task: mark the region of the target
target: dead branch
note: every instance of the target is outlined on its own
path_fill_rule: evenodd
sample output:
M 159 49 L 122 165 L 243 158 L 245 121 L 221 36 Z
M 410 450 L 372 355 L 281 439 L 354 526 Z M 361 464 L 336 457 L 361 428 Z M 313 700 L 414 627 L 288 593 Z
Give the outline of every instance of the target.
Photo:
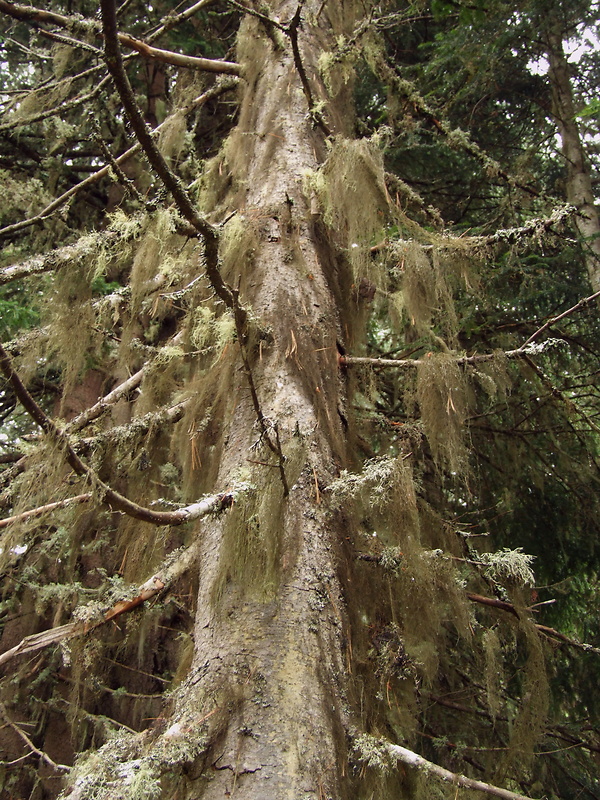
M 512 603 L 504 601 L 494 597 L 492 598 L 472 593 L 467 593 L 467 598 L 473 602 L 475 602 L 505 611 L 509 612 L 518 617 L 518 612 Z
M 547 637 L 584 651 L 600 654 L 600 649 L 586 643 L 581 643 L 550 627 L 540 624 L 534 623 L 534 627 L 543 635 Z M 473 593 L 467 593 L 466 596 L 470 601 L 510 613 L 518 618 L 519 616 L 519 611 L 512 603 L 493 597 L 489 597 Z M 381 563 L 381 557 L 377 555 L 365 553 L 358 553 L 356 558 L 360 560 L 377 564 Z M 527 611 L 531 609 L 523 609 Z
M 79 95 L 68 101 L 65 101 L 51 108 L 26 117 L 21 117 L 0 125 L 0 131 L 7 131 L 18 127 L 22 127 L 48 118 L 54 116 L 82 105 L 97 96 L 109 80 L 105 77 L 89 92 Z
M 177 26 L 180 22 L 184 21 L 194 15 L 197 11 L 213 2 L 213 0 L 200 0 L 191 6 L 178 14 L 171 12 L 164 17 L 161 21 L 161 25 L 147 38 L 149 42 L 153 42 L 165 32 Z
M 391 757 L 417 769 L 442 781 L 456 786 L 478 791 L 507 800 L 531 800 L 527 797 L 494 785 L 470 778 L 459 773 L 454 773 L 428 760 L 407 748 L 387 742 L 382 742 L 383 747 Z
M 37 754 L 44 762 L 57 771 L 70 771 L 71 767 L 54 762 L 45 752 L 37 748 L 26 734 L 9 716 L 4 703 L 0 702 L 0 712 L 6 721 L 6 722 L 25 743 L 30 748 L 31 753 L 26 755 Z
M 17 656 L 31 653 L 62 641 L 84 635 L 127 612 L 136 608 L 167 589 L 192 566 L 199 552 L 199 542 L 197 541 L 186 549 L 170 564 L 152 576 L 138 587 L 137 594 L 132 598 L 125 600 L 119 601 L 108 609 L 101 617 L 91 617 L 87 620 L 76 621 L 28 636 L 23 639 L 14 647 L 0 654 L 0 665 L 8 662 Z M 85 616 L 85 605 L 80 610 L 80 616 Z
M 216 73 L 235 75 L 240 75 L 241 69 L 239 64 L 232 62 L 222 61 L 198 57 L 188 56 L 177 53 L 156 48 L 149 45 L 128 35 L 120 33 L 117 37 L 122 44 L 131 48 L 145 57 L 178 66 Z
M 529 361 L 529 357 L 536 352 L 533 342 L 546 330 L 557 322 L 562 320 L 576 312 L 600 297 L 600 290 L 587 297 L 582 299 L 572 307 L 547 321 L 537 330 L 521 345 L 515 349 L 501 352 L 507 359 L 524 358 Z M 397 359 L 349 356 L 339 354 L 338 363 L 342 366 L 353 366 L 366 365 L 384 368 L 390 367 L 399 369 L 417 367 L 426 362 L 426 358 L 412 359 Z M 460 365 L 475 364 L 489 361 L 495 358 L 496 354 L 491 353 L 487 354 L 477 354 L 470 356 L 456 356 L 456 363 Z M 596 430 L 600 430 L 596 427 L 590 422 L 591 426 Z
M 40 516 L 48 512 L 71 505 L 89 501 L 94 496 L 91 492 L 82 494 L 44 505 L 0 520 L 0 530 L 16 522 L 20 522 L 33 517 Z
M 65 430 L 70 433 L 73 433 L 81 430 L 94 420 L 103 414 L 106 410 L 139 386 L 147 369 L 147 364 L 124 381 L 90 407 L 86 409 L 74 418 L 66 425 Z
M 523 348 L 530 344 L 535 339 L 546 329 L 579 310 L 589 304 L 600 296 L 600 290 L 579 301 L 573 306 L 564 312 L 550 319 L 536 331 L 529 338 L 522 346 Z

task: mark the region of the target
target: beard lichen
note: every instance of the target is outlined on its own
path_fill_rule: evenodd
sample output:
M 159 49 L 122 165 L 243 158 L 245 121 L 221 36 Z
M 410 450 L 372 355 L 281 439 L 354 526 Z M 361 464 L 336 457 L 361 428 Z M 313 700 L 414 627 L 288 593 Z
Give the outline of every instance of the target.
M 447 468 L 451 474 L 464 475 L 468 469 L 467 450 L 464 440 L 464 424 L 467 412 L 467 386 L 465 377 L 453 354 L 448 353 L 429 354 L 420 362 L 417 372 L 417 397 L 426 436 L 435 460 L 439 465 Z
M 338 136 L 334 141 L 325 164 L 318 172 L 305 175 L 305 194 L 318 198 L 327 226 L 336 232 L 340 246 L 344 248 L 352 268 L 355 280 L 365 277 L 375 278 L 376 282 L 381 282 L 383 278 L 374 267 L 371 249 L 377 237 L 382 237 L 390 211 L 389 197 L 385 185 L 382 155 L 377 139 L 350 140 Z

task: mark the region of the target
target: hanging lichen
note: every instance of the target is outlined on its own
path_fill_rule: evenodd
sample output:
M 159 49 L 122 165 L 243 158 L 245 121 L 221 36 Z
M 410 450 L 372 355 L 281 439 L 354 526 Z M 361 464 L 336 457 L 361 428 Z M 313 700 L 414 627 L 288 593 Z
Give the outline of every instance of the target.
M 463 475 L 468 468 L 467 453 L 464 440 L 464 424 L 467 411 L 465 378 L 453 354 L 438 353 L 430 354 L 420 362 L 417 373 L 417 397 L 424 429 L 435 460 L 454 474 Z
M 382 277 L 374 267 L 371 250 L 377 236 L 382 237 L 390 210 L 389 198 L 385 185 L 382 154 L 377 140 L 349 140 L 339 137 L 334 140 L 327 160 L 320 171 L 306 176 L 305 181 L 307 194 L 317 196 L 323 210 L 326 224 L 336 231 L 352 266 L 355 279 L 369 277 L 382 281 Z
M 483 635 L 484 666 L 484 670 L 487 704 L 493 719 L 497 716 L 501 708 L 501 700 L 500 691 L 502 679 L 502 654 L 500 641 L 496 629 L 492 628 L 485 631 Z

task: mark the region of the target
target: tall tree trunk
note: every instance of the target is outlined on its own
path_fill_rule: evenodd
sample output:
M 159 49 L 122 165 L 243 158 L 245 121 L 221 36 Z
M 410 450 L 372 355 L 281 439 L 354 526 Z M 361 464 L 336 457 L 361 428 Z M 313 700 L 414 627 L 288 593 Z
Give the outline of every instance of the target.
M 204 526 L 193 670 L 195 715 L 203 716 L 213 703 L 232 709 L 210 751 L 209 761 L 216 769 L 202 796 L 220 799 L 236 786 L 246 799 L 341 796 L 346 755 L 342 720 L 344 662 L 343 653 L 344 606 L 337 571 L 339 529 L 319 505 L 319 488 L 336 476 L 344 451 L 342 423 L 338 414 L 342 386 L 337 365 L 336 339 L 340 331 L 340 316 L 318 244 L 303 183 L 305 174 L 317 168 L 324 155 L 323 135 L 312 128 L 299 74 L 288 43 L 279 51 L 272 46 L 261 23 L 250 20 L 240 33 L 240 60 L 248 75 L 238 125 L 227 146 L 233 184 L 242 188 L 226 200 L 223 212 L 236 212 L 257 239 L 251 266 L 235 265 L 226 280 L 241 287 L 241 298 L 270 337 L 250 366 L 262 413 L 276 429 L 285 457 L 284 469 L 288 495 L 273 453 L 263 447 L 254 458 L 252 447 L 260 435 L 249 391 L 242 390 L 232 399 L 217 485 L 227 486 L 251 466 L 252 479 L 264 494 L 251 510 L 233 510 L 230 518 Z M 315 38 L 331 40 L 334 33 L 328 19 L 333 3 L 320 16 L 320 26 L 304 22 L 301 36 L 303 65 L 316 87 Z M 296 4 L 285 2 L 276 13 L 282 21 L 293 16 Z M 304 10 L 304 20 L 317 15 L 319 3 L 308 3 Z
M 302 71 L 309 76 L 314 99 L 326 101 L 325 115 L 337 134 L 350 132 L 353 110 L 344 87 L 338 103 L 328 98 L 315 61 L 324 47 L 333 48 L 343 10 L 335 3 L 310 2 L 303 6 L 299 53 L 294 57 L 289 38 L 276 31 L 279 43 L 271 41 L 264 23 L 249 17 L 238 34 L 238 57 L 244 73 L 239 122 L 224 147 L 219 169 L 229 186 L 217 208 L 207 210 L 217 219 L 228 219 L 223 238 L 238 236 L 245 252 L 236 259 L 223 258 L 223 278 L 238 291 L 241 304 L 251 310 L 256 332 L 240 343 L 244 364 L 237 360 L 225 385 L 218 471 L 216 486 L 233 486 L 242 476 L 257 488 L 224 516 L 202 525 L 199 585 L 193 664 L 161 733 L 143 753 L 161 759 L 165 746 L 200 755 L 191 771 L 194 782 L 178 796 L 221 798 L 237 791 L 247 800 L 346 796 L 347 751 L 344 726 L 345 622 L 344 602 L 338 571 L 341 531 L 334 517 L 321 506 L 320 491 L 338 474 L 345 457 L 345 434 L 340 413 L 344 389 L 338 366 L 336 341 L 341 337 L 340 284 L 346 264 L 337 257 L 305 189 L 306 176 L 326 159 L 324 135 L 312 121 Z M 293 19 L 297 4 L 285 1 L 270 13 L 282 20 Z
M 567 166 L 567 177 L 566 190 L 568 202 L 577 209 L 576 224 L 584 248 L 586 265 L 593 292 L 600 291 L 600 218 L 595 205 L 590 173 L 587 163 L 577 121 L 569 65 L 564 51 L 562 30 L 556 25 L 546 34 L 546 47 L 549 63 L 549 76 L 552 87 L 553 110 L 562 144 L 562 152 Z

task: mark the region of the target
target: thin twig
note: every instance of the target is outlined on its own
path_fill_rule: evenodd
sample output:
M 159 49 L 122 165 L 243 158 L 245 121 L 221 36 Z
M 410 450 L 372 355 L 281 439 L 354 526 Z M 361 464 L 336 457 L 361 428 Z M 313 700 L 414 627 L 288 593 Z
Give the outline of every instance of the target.
M 0 712 L 5 719 L 7 723 L 26 744 L 30 748 L 31 753 L 27 755 L 35 754 L 41 758 L 44 762 L 57 771 L 67 772 L 71 770 L 71 766 L 56 763 L 43 751 L 37 748 L 26 734 L 9 716 L 4 703 L 0 702 Z

